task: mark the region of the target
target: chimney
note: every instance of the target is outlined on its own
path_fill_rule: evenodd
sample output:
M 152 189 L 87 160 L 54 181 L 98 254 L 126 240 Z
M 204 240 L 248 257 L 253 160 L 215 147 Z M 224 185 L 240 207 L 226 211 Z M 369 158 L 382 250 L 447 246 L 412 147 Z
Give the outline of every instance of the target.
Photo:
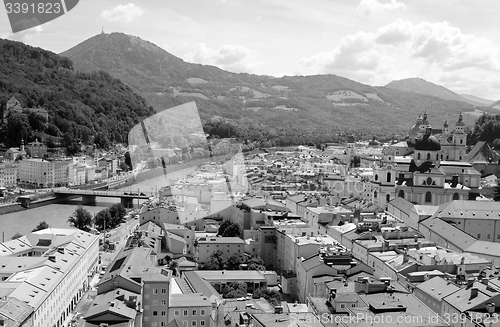
M 62 247 L 60 247 L 57 249 L 59 253 L 64 254 L 64 248 Z
M 453 174 L 452 179 L 451 187 L 455 188 L 457 186 L 458 182 L 458 175 L 454 175 Z
M 402 185 L 402 184 L 404 181 L 404 173 L 399 173 L 397 184 L 398 185 Z
M 487 286 L 488 286 L 488 280 L 489 282 L 488 278 L 483 278 L 481 281 L 481 283 Z
M 408 248 L 406 248 L 403 255 L 403 263 L 404 263 L 408 262 L 409 258 L 408 253 Z
M 421 246 L 421 241 L 417 241 L 416 248 L 418 250 L 420 250 Z
M 488 303 L 487 305 L 486 303 L 486 308 L 487 312 L 491 314 L 495 313 L 495 303 Z
M 468 278 L 467 281 L 467 288 L 469 288 L 473 286 L 475 279 L 473 278 Z
M 476 296 L 477 298 L 478 292 L 478 288 L 474 287 L 472 288 L 471 289 L 471 295 L 469 300 L 474 299 Z
M 52 255 L 51 254 L 48 258 L 50 261 L 55 263 L 56 261 L 56 256 Z
M 275 314 L 282 314 L 283 312 L 283 306 L 275 306 Z
M 350 261 L 350 267 L 352 268 L 356 266 L 357 264 L 357 262 L 353 260 L 354 261 Z
M 382 252 L 388 251 L 389 247 L 389 240 L 385 240 L 383 241 Z

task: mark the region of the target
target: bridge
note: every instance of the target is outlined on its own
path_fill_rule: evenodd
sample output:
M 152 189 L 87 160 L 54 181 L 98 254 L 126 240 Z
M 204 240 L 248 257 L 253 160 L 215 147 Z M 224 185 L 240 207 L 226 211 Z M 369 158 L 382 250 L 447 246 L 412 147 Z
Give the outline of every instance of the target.
M 138 191 L 135 193 L 131 192 L 107 190 L 85 189 L 73 189 L 62 187 L 53 189 L 54 196 L 59 197 L 67 197 L 71 196 L 78 197 L 82 196 L 82 204 L 90 204 L 95 203 L 96 197 L 103 197 L 120 198 L 123 205 L 128 208 L 132 206 L 134 199 L 141 199 L 146 200 L 155 195 L 151 192 Z

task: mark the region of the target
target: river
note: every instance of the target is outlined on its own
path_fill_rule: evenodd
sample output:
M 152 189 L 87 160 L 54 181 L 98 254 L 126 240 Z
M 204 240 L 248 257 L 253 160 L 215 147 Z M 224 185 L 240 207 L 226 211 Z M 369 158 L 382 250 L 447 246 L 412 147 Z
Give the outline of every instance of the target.
M 52 228 L 71 228 L 67 221 L 78 206 L 81 206 L 81 198 L 77 198 L 60 204 L 52 204 L 18 212 L 0 215 L 0 241 L 6 240 L 10 240 L 15 233 L 28 234 L 42 221 L 46 221 Z M 122 188 L 123 191 L 128 192 L 130 191 L 135 192 L 148 192 L 155 191 L 168 184 L 167 179 L 163 176 L 159 176 L 133 185 Z M 82 206 L 92 214 L 96 213 L 115 204 L 120 202 L 119 198 L 96 197 L 96 204 Z M 168 174 L 168 178 L 181 178 L 186 175 L 195 171 L 196 167 L 192 167 L 174 172 Z M 137 201 L 134 201 L 134 206 L 137 207 Z

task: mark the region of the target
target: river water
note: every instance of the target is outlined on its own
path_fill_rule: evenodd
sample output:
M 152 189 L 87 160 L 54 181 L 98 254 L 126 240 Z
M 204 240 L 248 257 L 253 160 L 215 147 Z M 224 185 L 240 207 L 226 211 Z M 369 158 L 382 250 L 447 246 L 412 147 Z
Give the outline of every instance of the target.
M 81 198 L 77 198 L 60 204 L 52 204 L 18 212 L 0 215 L 0 242 L 10 240 L 15 233 L 28 234 L 42 221 L 46 221 L 52 228 L 71 228 L 67 221 L 78 206 L 81 206 Z M 169 183 L 164 176 L 153 178 L 121 189 L 125 192 L 148 192 L 146 193 L 154 192 Z M 96 197 L 96 204 L 82 206 L 92 214 L 94 214 L 116 203 L 120 202 L 119 198 Z M 174 172 L 168 174 L 168 178 L 180 178 L 194 171 L 196 167 L 189 168 Z M 134 207 L 138 204 L 137 200 L 133 201 Z

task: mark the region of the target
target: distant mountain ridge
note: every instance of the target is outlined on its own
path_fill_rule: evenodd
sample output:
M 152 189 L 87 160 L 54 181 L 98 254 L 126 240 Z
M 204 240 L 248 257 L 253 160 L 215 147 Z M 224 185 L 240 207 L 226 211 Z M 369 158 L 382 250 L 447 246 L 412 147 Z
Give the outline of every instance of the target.
M 461 101 L 469 103 L 474 105 L 478 105 L 485 106 L 481 103 L 462 96 L 440 85 L 435 84 L 427 81 L 421 78 L 415 77 L 417 78 L 410 78 L 399 80 L 392 81 L 386 85 L 386 87 L 403 91 L 415 92 L 416 93 L 433 96 L 448 100 Z
M 340 133 L 355 133 L 361 136 L 396 134 L 404 135 L 413 124 L 419 112 L 427 111 L 430 119 L 437 126 L 447 121 L 455 121 L 460 112 L 475 113 L 475 107 L 459 96 L 449 95 L 447 99 L 392 87 L 374 87 L 334 75 L 296 76 L 275 77 L 233 73 L 211 66 L 188 63 L 153 44 L 137 37 L 120 33 L 98 34 L 60 54 L 72 60 L 76 70 L 87 72 L 95 70 L 103 70 L 125 82 L 137 91 L 158 111 L 190 101 L 196 101 L 203 121 L 208 122 L 221 118 L 242 137 L 250 137 L 248 130 L 257 130 L 252 136 L 263 140 L 276 138 L 276 134 L 313 140 L 328 139 Z M 476 117 L 465 118 L 466 122 L 472 124 Z

